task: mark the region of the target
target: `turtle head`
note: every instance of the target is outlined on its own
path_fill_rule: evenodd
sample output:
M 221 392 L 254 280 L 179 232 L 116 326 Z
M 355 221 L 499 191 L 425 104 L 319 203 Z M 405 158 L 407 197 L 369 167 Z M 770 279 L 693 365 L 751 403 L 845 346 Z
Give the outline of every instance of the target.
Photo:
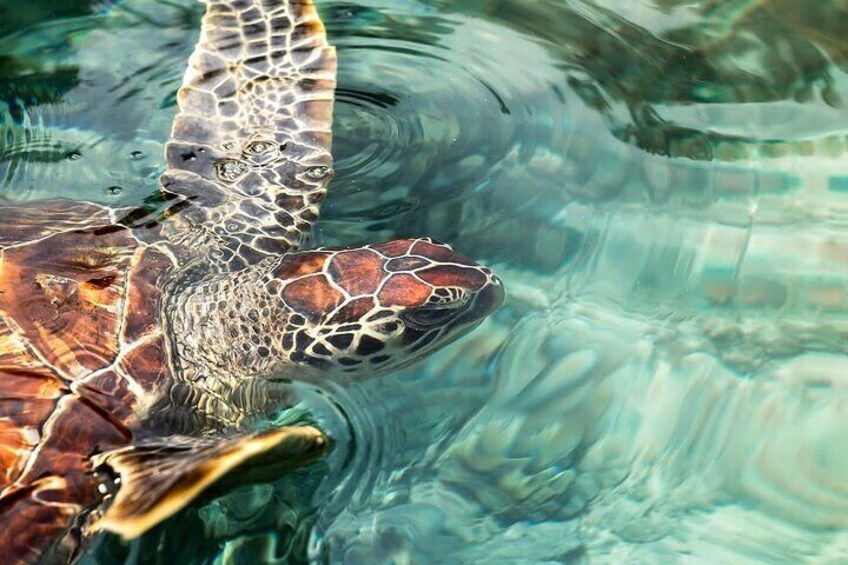
M 504 297 L 503 286 L 490 270 L 454 252 L 449 246 L 426 239 L 404 239 L 354 249 L 322 250 L 292 254 L 283 258 L 275 271 L 276 278 L 283 284 L 281 295 L 289 315 L 284 348 L 292 362 L 303 367 L 314 367 L 324 371 L 333 367 L 352 375 L 371 376 L 392 370 L 418 359 L 463 335 L 500 306 Z

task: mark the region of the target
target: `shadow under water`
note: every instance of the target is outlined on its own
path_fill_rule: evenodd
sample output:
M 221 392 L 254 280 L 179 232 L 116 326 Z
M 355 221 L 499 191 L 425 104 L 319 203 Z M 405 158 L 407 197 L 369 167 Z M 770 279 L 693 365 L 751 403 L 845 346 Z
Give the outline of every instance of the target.
M 86 562 L 581 563 L 845 562 L 848 558 L 848 451 L 843 431 L 848 423 L 848 185 L 846 85 L 848 10 L 843 2 L 630 0 L 328 0 L 319 4 L 340 61 L 333 145 L 337 171 L 316 235 L 317 244 L 352 244 L 428 234 L 494 266 L 510 293 L 505 307 L 476 331 L 417 367 L 351 387 L 298 388 L 302 409 L 331 430 L 337 445 L 328 460 L 276 483 L 246 488 L 194 507 L 130 546 L 105 538 Z M 201 6 L 190 0 L 90 2 L 90 12 L 34 16 L 0 38 L 0 179 L 4 196 L 16 199 L 67 197 L 136 204 L 155 191 L 183 67 L 195 41 Z

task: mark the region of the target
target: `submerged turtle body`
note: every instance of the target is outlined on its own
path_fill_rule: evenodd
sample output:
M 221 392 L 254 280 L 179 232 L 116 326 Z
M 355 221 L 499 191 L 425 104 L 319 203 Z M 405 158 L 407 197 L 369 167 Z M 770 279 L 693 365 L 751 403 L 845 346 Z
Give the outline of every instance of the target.
M 128 229 L 112 229 L 108 212 L 93 206 L 64 202 L 45 213 L 42 207 L 0 208 L 0 214 L 8 223 L 0 235 L 0 388 L 0 545 L 6 554 L 23 558 L 38 554 L 45 544 L 59 542 L 71 520 L 84 509 L 99 504 L 103 498 L 89 458 L 91 454 L 127 445 L 133 438 L 132 426 L 168 380 L 164 340 L 155 305 L 161 300 L 162 280 L 170 270 L 171 262 L 154 249 L 141 245 Z
M 222 476 L 244 465 L 273 463 L 282 471 L 318 457 L 327 443 L 323 433 L 311 426 L 261 429 L 268 415 L 280 408 L 279 377 L 350 380 L 381 374 L 417 359 L 471 329 L 500 304 L 504 292 L 492 273 L 440 244 L 424 239 L 400 240 L 353 249 L 301 251 L 333 173 L 329 150 L 336 57 L 310 0 L 208 0 L 201 37 L 184 80 L 162 180 L 162 220 L 154 221 L 140 211 L 112 210 L 95 204 L 63 201 L 0 207 L 0 432 L 0 552 L 9 563 L 73 559 L 89 535 L 105 529 L 133 538 L 176 512 Z

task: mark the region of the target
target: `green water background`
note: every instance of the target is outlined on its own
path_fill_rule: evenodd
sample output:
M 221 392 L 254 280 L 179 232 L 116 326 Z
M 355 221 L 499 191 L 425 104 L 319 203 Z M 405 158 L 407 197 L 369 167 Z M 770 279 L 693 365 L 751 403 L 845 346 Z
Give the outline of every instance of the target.
M 130 547 L 108 539 L 87 558 L 89 562 L 602 563 L 848 563 L 848 411 L 846 337 L 848 333 L 848 165 L 845 158 L 848 123 L 848 4 L 842 1 L 524 0 L 485 1 L 362 0 L 319 4 L 340 58 L 334 135 L 337 174 L 316 235 L 317 244 L 355 244 L 405 236 L 434 236 L 493 266 L 505 280 L 510 299 L 502 310 L 473 334 L 424 363 L 392 376 L 327 393 L 352 428 L 348 444 L 326 464 L 275 484 L 245 489 L 191 510 Z M 181 74 L 197 35 L 202 6 L 189 0 L 0 2 L 0 191 L 10 199 L 41 199 L 62 196 L 134 205 L 155 192 Z

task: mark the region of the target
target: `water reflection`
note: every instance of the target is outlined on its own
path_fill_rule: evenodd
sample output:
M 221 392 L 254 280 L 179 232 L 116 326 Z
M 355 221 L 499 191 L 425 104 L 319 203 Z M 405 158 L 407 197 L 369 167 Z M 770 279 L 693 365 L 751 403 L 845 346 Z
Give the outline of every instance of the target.
M 458 562 L 845 562 L 848 477 L 844 460 L 848 261 L 845 79 L 848 17 L 843 3 L 826 1 L 810 6 L 781 0 L 740 2 L 507 0 L 422 1 L 361 0 L 320 5 L 341 60 L 334 146 L 338 171 L 316 238 L 320 244 L 354 243 L 429 234 L 494 265 L 506 281 L 510 300 L 492 321 L 422 366 L 355 387 L 301 391 L 302 406 L 333 431 L 339 446 L 323 467 L 278 484 L 246 489 L 184 515 L 131 548 L 104 545 L 99 556 L 152 562 L 176 555 L 202 555 L 211 561 L 439 562 L 446 554 Z M 7 142 L 0 152 L 5 194 L 23 199 L 58 195 L 137 202 L 154 191 L 183 62 L 194 40 L 198 10 L 162 0 L 134 0 L 100 15 L 46 24 L 0 46 L 41 78 L 14 82 L 2 121 Z M 99 96 L 113 97 L 120 111 L 86 102 Z M 57 160 L 40 156 L 55 140 Z M 21 89 L 42 93 L 27 101 Z
M 455 241 L 459 224 L 486 229 L 486 215 L 467 203 L 481 201 L 489 192 L 486 187 L 508 172 L 514 162 L 533 152 L 552 126 L 566 139 L 564 109 L 550 82 L 551 73 L 545 51 L 527 43 L 529 60 L 516 60 L 511 50 L 516 34 L 465 15 L 442 14 L 433 10 L 417 12 L 395 2 L 373 7 L 328 9 L 328 26 L 338 30 L 335 41 L 340 55 L 340 104 L 336 113 L 337 199 L 328 203 L 322 233 L 336 241 L 371 240 L 401 234 L 433 233 L 443 239 Z M 540 71 L 526 83 L 511 80 L 522 66 Z M 535 208 L 531 190 L 527 190 L 519 204 L 525 209 Z M 469 213 L 479 213 L 471 222 L 465 216 Z
M 601 113 L 616 137 L 655 154 L 699 160 L 738 160 L 829 151 L 844 153 L 844 105 L 846 49 L 841 26 L 848 23 L 848 12 L 841 2 L 826 2 L 812 10 L 789 1 L 756 0 L 736 2 L 624 2 L 612 0 L 593 2 L 564 2 L 553 0 L 537 0 L 528 2 L 481 2 L 480 11 L 487 17 L 533 36 L 556 54 L 560 66 L 567 70 L 569 86 L 588 106 Z M 757 104 L 752 113 L 739 104 Z

